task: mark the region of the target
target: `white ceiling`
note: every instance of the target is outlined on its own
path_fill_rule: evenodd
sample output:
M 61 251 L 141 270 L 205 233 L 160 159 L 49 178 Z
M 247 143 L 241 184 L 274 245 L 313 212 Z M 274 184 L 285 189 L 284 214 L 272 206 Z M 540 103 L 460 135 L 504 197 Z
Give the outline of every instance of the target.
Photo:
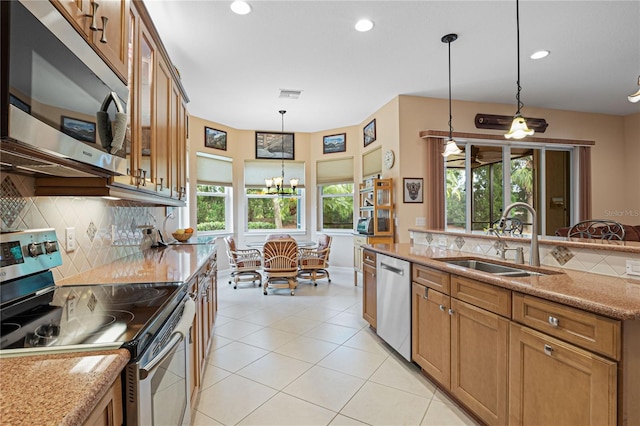
M 513 104 L 515 113 L 516 73 L 516 13 L 514 0 L 482 1 L 250 1 L 253 11 L 241 17 L 231 12 L 228 1 L 145 0 L 147 7 L 190 97 L 189 114 L 240 129 L 280 130 L 279 109 L 286 109 L 285 131 L 309 132 L 359 124 L 380 107 L 399 94 L 448 98 L 447 46 L 440 38 L 447 33 L 457 33 L 460 37 L 452 45 L 452 99 Z M 529 106 L 621 115 L 640 112 L 640 103 L 631 104 L 626 96 L 636 91 L 640 67 L 640 0 L 562 1 L 521 0 L 520 5 L 521 70 L 523 114 Z M 363 16 L 372 19 L 376 25 L 368 34 L 354 31 L 354 23 Z M 303 90 L 298 100 L 279 98 L 280 89 Z M 552 52 L 546 59 L 534 61 L 528 55 L 542 48 Z

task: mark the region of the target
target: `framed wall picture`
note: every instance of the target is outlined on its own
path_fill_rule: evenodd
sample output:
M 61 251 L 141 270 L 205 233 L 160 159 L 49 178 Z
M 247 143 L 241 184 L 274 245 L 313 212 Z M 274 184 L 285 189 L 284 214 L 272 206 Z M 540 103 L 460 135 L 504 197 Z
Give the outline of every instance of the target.
M 255 159 L 276 159 L 295 160 L 295 146 L 294 133 L 268 132 L 255 132 Z
M 223 150 L 227 151 L 227 132 L 205 126 L 205 142 L 204 140 L 205 147 Z
M 403 178 L 403 194 L 404 192 L 403 201 L 405 203 L 423 203 L 423 178 Z
M 363 128 L 364 144 L 365 148 L 367 146 L 376 140 L 376 119 L 374 119 L 370 122 Z
M 342 152 L 346 152 L 346 133 L 340 133 L 342 134 L 329 135 L 323 137 L 323 154 Z
M 61 116 L 61 131 L 66 134 L 76 139 L 83 141 L 94 143 L 96 142 L 96 123 L 65 116 Z

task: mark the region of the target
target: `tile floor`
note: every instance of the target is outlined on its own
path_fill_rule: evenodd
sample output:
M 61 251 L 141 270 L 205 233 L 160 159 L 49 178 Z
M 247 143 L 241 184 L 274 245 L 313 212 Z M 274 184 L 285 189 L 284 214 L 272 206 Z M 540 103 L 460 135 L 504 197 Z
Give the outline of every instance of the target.
M 228 284 L 228 274 L 219 273 L 219 308 L 210 355 L 196 410 L 192 415 L 192 425 L 476 425 L 473 421 L 421 374 L 417 366 L 404 360 L 381 341 L 362 318 L 362 286 L 353 286 L 353 271 L 348 268 L 333 268 L 331 284 L 322 279 L 316 288 L 307 281 L 300 281 L 295 296 L 290 296 L 288 290 L 272 290 L 264 297 L 261 288 L 242 283 L 236 291 Z

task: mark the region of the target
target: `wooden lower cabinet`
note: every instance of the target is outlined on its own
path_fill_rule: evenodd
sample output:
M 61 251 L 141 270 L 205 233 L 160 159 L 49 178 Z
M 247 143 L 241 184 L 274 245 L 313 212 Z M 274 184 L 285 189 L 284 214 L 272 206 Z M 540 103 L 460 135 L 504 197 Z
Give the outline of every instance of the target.
M 377 326 L 377 284 L 375 260 L 375 254 L 368 252 L 364 253 L 369 256 L 370 260 L 373 254 L 373 266 L 370 262 L 365 262 L 363 268 L 363 318 L 375 329 Z
M 496 314 L 451 297 L 451 379 L 450 392 L 487 424 L 498 425 L 507 425 L 508 411 L 508 372 L 509 320 Z
M 547 424 L 564 425 L 615 425 L 617 421 L 617 367 L 616 363 L 567 343 L 512 322 L 510 336 L 511 340 L 510 351 L 509 397 L 510 425 L 543 425 Z
M 122 384 L 120 376 L 118 376 L 105 395 L 101 399 L 93 410 L 83 424 L 85 426 L 119 426 L 123 424 L 123 409 L 122 388 Z

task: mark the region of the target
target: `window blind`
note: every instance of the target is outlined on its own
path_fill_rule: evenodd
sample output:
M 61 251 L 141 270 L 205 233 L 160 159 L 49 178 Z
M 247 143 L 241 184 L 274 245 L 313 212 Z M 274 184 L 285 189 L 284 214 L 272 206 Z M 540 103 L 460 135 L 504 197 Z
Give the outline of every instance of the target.
M 351 182 L 354 180 L 354 164 L 353 157 L 347 157 L 338 159 L 322 161 L 317 162 L 316 167 L 316 174 L 317 184 L 321 185 L 334 183 Z
M 270 178 L 280 176 L 282 171 L 282 163 L 279 161 L 266 160 L 264 161 L 256 160 L 245 161 L 244 178 L 245 176 L 245 188 L 250 188 L 254 189 L 265 188 L 265 178 Z M 305 163 L 301 161 L 284 161 L 284 181 L 285 188 L 289 186 L 289 179 L 294 178 L 300 179 L 297 188 L 304 188 L 305 180 Z
M 229 158 L 199 152 L 196 153 L 197 159 L 197 182 L 200 184 L 204 184 L 224 186 L 232 186 L 233 181 L 232 166 L 232 160 Z
M 381 174 L 382 170 L 382 157 L 381 153 L 382 151 L 381 147 L 363 154 L 362 158 L 363 160 L 363 177 L 366 177 L 374 175 Z

